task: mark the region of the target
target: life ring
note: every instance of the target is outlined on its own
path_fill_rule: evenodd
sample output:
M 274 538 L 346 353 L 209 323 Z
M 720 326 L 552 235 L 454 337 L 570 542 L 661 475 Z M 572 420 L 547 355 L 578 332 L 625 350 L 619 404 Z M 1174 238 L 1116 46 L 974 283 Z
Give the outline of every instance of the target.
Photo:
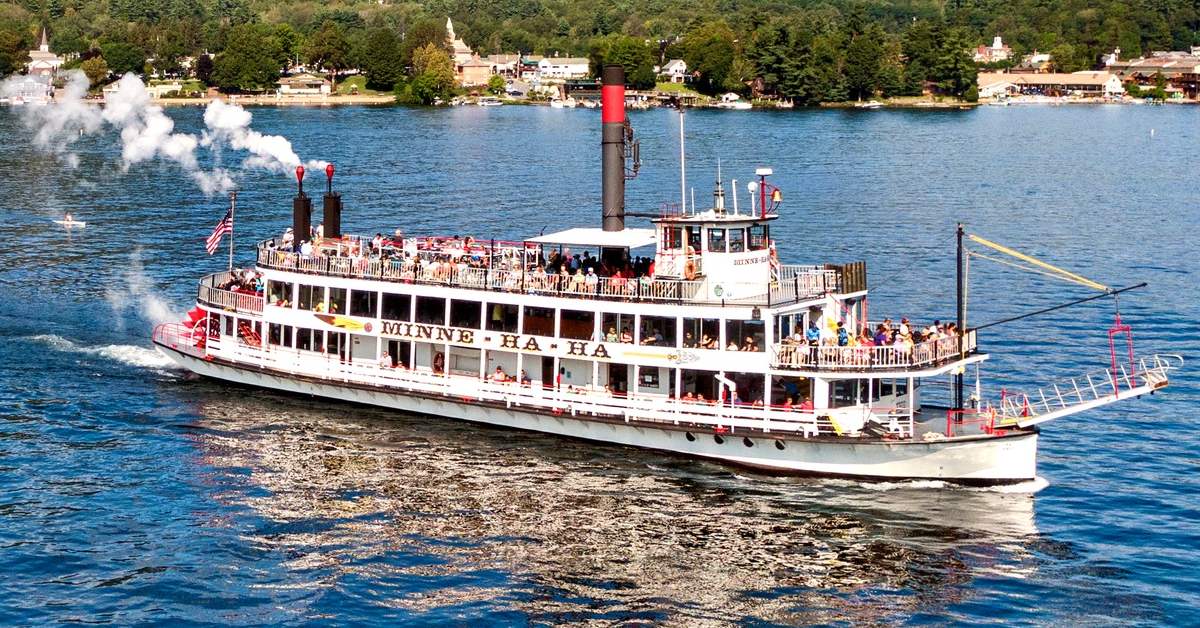
M 686 279 L 690 281 L 695 279 L 697 274 L 696 269 L 696 265 L 694 260 L 689 259 L 685 264 L 684 269 L 684 275 Z

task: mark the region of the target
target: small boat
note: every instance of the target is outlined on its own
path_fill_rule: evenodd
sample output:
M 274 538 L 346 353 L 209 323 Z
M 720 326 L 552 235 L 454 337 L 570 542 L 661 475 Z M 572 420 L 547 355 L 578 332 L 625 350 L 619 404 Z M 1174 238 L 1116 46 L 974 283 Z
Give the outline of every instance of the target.
M 721 96 L 720 102 L 715 105 L 716 108 L 735 110 L 747 110 L 752 109 L 752 103 L 740 99 L 738 94 L 731 92 Z
M 486 96 L 479 99 L 477 105 L 483 107 L 500 106 L 504 104 L 499 98 L 492 96 Z
M 883 103 L 875 100 L 870 100 L 872 101 L 858 103 L 854 106 L 857 108 L 862 109 L 879 109 L 883 107 Z
M 82 228 L 86 226 L 86 222 L 69 219 L 65 219 L 61 220 L 53 220 L 53 222 L 67 228 L 72 228 L 77 227 Z

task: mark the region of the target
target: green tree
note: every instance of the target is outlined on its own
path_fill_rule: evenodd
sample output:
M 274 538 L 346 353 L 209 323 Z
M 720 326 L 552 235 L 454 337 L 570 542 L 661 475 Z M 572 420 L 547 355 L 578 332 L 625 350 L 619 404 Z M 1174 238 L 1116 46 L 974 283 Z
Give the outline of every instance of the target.
M 439 99 L 446 100 L 451 96 L 455 85 L 455 76 L 453 63 L 448 53 L 440 46 L 429 43 L 413 52 L 413 79 L 408 86 L 411 100 L 428 105 Z
M 695 84 L 699 91 L 710 94 L 715 94 L 728 88 L 728 80 L 736 52 L 734 33 L 725 23 L 709 23 L 685 36 L 683 45 L 685 62 L 690 70 L 696 72 L 699 76 Z
M 259 91 L 268 89 L 274 86 L 280 75 L 280 67 L 277 61 L 280 53 L 277 41 L 271 36 L 270 27 L 248 24 L 242 24 L 230 29 L 225 50 L 214 59 L 214 66 L 211 78 L 212 82 L 225 91 Z
M 602 66 L 610 64 L 620 65 L 625 69 L 626 82 L 636 89 L 652 89 L 657 81 L 654 70 L 655 55 L 653 49 L 642 40 L 620 35 L 611 35 L 607 37 L 594 40 L 589 56 L 592 75 L 599 77 Z
M 127 73 L 139 74 L 143 72 L 146 61 L 146 56 L 144 52 L 128 43 L 118 42 L 111 42 L 101 45 L 102 54 L 111 72 L 117 75 L 123 75 Z
M 873 98 L 879 82 L 879 76 L 883 60 L 882 30 L 875 27 L 853 37 L 846 52 L 845 66 L 846 86 L 850 98 L 859 100 Z
M 214 68 L 213 58 L 207 54 L 202 54 L 196 58 L 194 69 L 196 79 L 207 86 L 210 82 Z
M 357 56 L 361 61 L 361 67 L 366 77 L 368 86 L 375 89 L 390 90 L 403 78 L 405 70 L 400 39 L 392 29 L 383 27 L 370 29 L 362 40 Z
M 321 27 L 309 37 L 305 49 L 305 57 L 310 66 L 322 68 L 330 72 L 335 93 L 338 74 L 351 66 L 351 45 L 340 25 L 332 21 L 326 21 Z
M 977 77 L 977 70 L 972 57 L 970 40 L 959 30 L 950 30 L 943 34 L 939 43 L 933 74 L 940 90 L 944 93 L 962 97 L 969 88 L 976 85 Z
M 488 87 L 488 91 L 497 96 L 505 93 L 506 83 L 505 79 L 499 75 L 492 75 L 489 79 L 487 87 Z
M 97 87 L 103 83 L 107 78 L 109 74 L 109 68 L 103 57 L 95 57 L 81 62 L 80 68 L 88 78 L 91 87 Z
M 0 77 L 22 70 L 29 59 L 27 52 L 28 48 L 25 41 L 18 33 L 4 30 L 0 30 Z

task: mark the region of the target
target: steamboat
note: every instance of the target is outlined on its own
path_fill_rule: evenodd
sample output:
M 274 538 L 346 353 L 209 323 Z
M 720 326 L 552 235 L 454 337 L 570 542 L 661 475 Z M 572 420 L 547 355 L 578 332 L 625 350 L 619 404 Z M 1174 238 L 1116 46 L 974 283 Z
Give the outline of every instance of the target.
M 981 398 L 979 332 L 964 321 L 964 238 L 1069 279 L 1086 280 L 978 237 L 959 231 L 958 320 L 922 327 L 906 320 L 868 322 L 865 264 L 793 265 L 779 263 L 771 230 L 782 199 L 765 167 L 756 171 L 747 211 L 739 211 L 734 181 L 731 208 L 719 179 L 709 209 L 686 205 L 649 216 L 653 228 L 626 228 L 624 181 L 637 173 L 638 149 L 624 111 L 624 75 L 619 66 L 608 66 L 602 76 L 602 227 L 573 228 L 512 243 L 453 237 L 342 234 L 342 197 L 332 189 L 333 167 L 328 167 L 321 229 L 312 226 L 312 200 L 303 190 L 304 169 L 298 167 L 291 230 L 258 244 L 256 266 L 209 275 L 199 281 L 196 306 L 183 323 L 159 325 L 152 334 L 156 348 L 181 366 L 203 376 L 235 383 L 422 414 L 692 456 L 775 473 L 845 477 L 871 480 L 932 479 L 975 485 L 1015 483 L 1035 479 L 1039 424 L 1162 389 L 1181 360 L 1176 356 L 1134 357 L 1128 328 L 1119 322 L 1109 333 L 1110 368 L 1028 393 L 1004 393 L 994 402 Z M 1115 291 L 1095 283 L 1105 297 Z

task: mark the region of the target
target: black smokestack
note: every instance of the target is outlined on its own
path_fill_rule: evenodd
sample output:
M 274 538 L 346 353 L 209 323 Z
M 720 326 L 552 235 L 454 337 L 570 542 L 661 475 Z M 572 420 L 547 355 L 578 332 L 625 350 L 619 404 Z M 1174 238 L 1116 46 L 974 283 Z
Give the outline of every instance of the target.
M 311 239 L 311 224 L 312 202 L 303 190 L 304 166 L 297 166 L 296 171 L 298 186 L 298 192 L 293 202 L 293 226 L 294 246 L 297 251 L 301 243 Z
M 327 192 L 324 197 L 323 212 L 323 235 L 327 238 L 341 238 L 340 224 L 342 209 L 342 201 L 339 194 L 332 191 L 332 182 L 334 171 L 334 164 L 328 164 L 325 170 L 327 177 Z
M 605 65 L 602 70 L 601 98 L 602 102 L 602 226 L 604 231 L 622 231 L 625 226 L 625 164 L 624 151 L 626 118 L 624 104 L 625 73 L 621 65 Z

